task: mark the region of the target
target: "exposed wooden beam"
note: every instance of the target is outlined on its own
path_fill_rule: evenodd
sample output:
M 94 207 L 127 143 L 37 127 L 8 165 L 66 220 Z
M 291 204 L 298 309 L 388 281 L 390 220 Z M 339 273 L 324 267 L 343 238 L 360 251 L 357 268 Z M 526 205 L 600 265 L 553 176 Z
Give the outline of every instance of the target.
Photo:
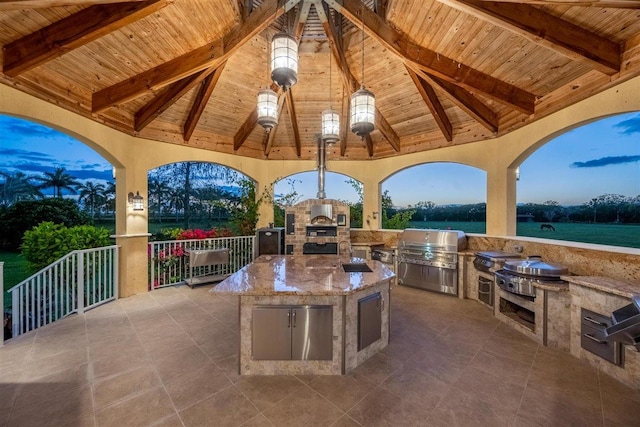
M 36 67 L 108 34 L 157 11 L 173 2 L 173 0 L 150 0 L 146 1 L 91 6 L 12 42 L 7 44 L 4 48 L 3 73 L 11 77 L 15 77 L 21 73 Z
M 506 3 L 514 3 L 538 5 L 545 5 L 554 6 L 559 5 L 570 6 L 591 7 L 614 8 L 625 8 L 636 9 L 640 8 L 640 1 L 636 0 L 494 0 L 496 1 Z
M 427 82 L 438 86 L 448 94 L 451 100 L 460 108 L 486 128 L 495 134 L 498 130 L 498 118 L 496 113 L 488 107 L 479 99 L 476 96 L 462 88 L 445 81 L 427 73 L 420 69 L 413 68 L 412 71 L 414 72 Z
M 16 10 L 39 9 L 64 6 L 88 6 L 102 4 L 106 4 L 130 2 L 140 2 L 146 0 L 0 0 L 0 11 L 7 10 Z
M 360 85 L 349 69 L 343 49 L 341 39 L 335 34 L 334 27 L 328 19 L 324 11 L 319 15 L 325 32 L 329 40 L 332 53 L 335 59 L 341 74 L 344 86 L 352 93 L 359 89 Z M 400 151 L 400 138 L 376 106 L 375 113 L 375 117 L 377 128 L 387 140 L 396 152 Z
M 366 144 L 367 152 L 369 157 L 373 157 L 374 152 L 373 151 L 373 142 L 370 134 L 366 134 L 362 139 L 365 143 Z
M 388 0 L 374 0 L 374 12 L 383 19 L 386 20 L 388 3 Z
M 278 124 L 269 132 L 265 132 L 268 136 L 265 138 L 264 153 L 267 157 L 268 156 L 273 145 L 276 135 L 278 128 Z M 285 96 L 279 96 L 278 101 L 278 118 L 282 117 L 282 114 L 284 110 Z
M 492 100 L 509 106 L 527 114 L 534 114 L 535 96 L 524 90 L 448 58 L 432 50 L 418 45 L 406 36 L 397 31 L 368 8 L 359 0 L 324 0 L 333 8 L 356 25 L 361 26 L 363 21 L 366 33 L 375 39 L 409 66 L 414 65 L 442 79 L 463 87 L 472 92 L 480 92 Z
M 411 69 L 407 68 L 409 74 L 424 101 L 447 141 L 452 142 L 453 136 L 452 125 L 433 88 L 427 82 L 422 79 L 415 73 Z
M 215 70 L 204 70 L 172 84 L 162 93 L 154 98 L 148 103 L 137 111 L 134 116 L 134 130 L 139 133 L 149 124 L 175 103 L 183 96 L 210 75 Z
M 184 141 L 189 141 L 201 116 L 205 109 L 226 64 L 226 62 L 216 69 L 214 73 L 208 75 L 203 82 L 183 127 L 183 137 Z
M 295 145 L 297 157 L 301 157 L 301 143 L 299 131 L 295 109 L 295 106 L 292 95 L 292 90 L 290 89 L 284 93 L 290 120 L 292 128 Z
M 280 16 L 297 4 L 301 0 L 289 0 L 282 4 L 277 0 L 265 0 L 265 2 L 251 14 L 245 22 L 237 25 L 221 39 L 215 41 L 114 85 L 103 89 L 93 94 L 92 101 L 92 109 L 94 113 L 103 111 L 111 106 L 127 102 L 147 92 L 158 89 L 171 83 L 208 68 L 216 68 L 247 42 L 265 29 Z
M 242 146 L 257 124 L 258 116 L 256 107 L 254 108 L 249 116 L 245 121 L 241 127 L 237 130 L 234 136 L 234 151 L 236 151 Z
M 471 15 L 524 37 L 532 42 L 546 47 L 573 60 L 585 63 L 595 69 L 608 75 L 612 75 L 620 71 L 621 57 L 621 48 L 619 44 L 579 26 L 527 4 L 503 3 L 493 1 L 471 0 L 438 0 L 443 4 Z

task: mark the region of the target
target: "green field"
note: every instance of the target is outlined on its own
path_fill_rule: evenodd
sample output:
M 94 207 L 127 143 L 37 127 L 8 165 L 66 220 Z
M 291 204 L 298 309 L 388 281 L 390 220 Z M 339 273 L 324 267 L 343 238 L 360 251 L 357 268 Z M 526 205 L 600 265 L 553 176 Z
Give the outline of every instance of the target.
M 522 236 L 589 243 L 636 248 L 640 248 L 640 225 L 600 224 L 568 223 L 552 223 L 555 231 L 540 230 L 540 223 L 517 223 L 517 235 Z M 425 228 L 454 229 L 461 230 L 467 233 L 476 233 L 485 234 L 487 225 L 483 222 L 419 222 L 411 221 L 408 226 L 416 228 Z

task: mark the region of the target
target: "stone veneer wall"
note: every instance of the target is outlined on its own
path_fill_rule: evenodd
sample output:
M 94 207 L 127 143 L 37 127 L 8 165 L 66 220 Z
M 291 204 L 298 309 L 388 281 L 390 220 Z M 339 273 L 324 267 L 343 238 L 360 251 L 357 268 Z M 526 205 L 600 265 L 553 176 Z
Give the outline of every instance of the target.
M 295 215 L 295 232 L 293 235 L 285 234 L 285 247 L 288 245 L 293 245 L 293 255 L 303 255 L 303 244 L 307 242 L 322 243 L 338 243 L 344 241 L 350 242 L 350 209 L 348 205 L 337 200 L 331 199 L 308 199 L 286 209 L 284 215 L 292 213 Z M 306 237 L 306 228 L 308 225 L 336 225 L 336 219 L 338 214 L 344 214 L 346 217 L 346 226 L 337 226 L 337 237 Z M 319 222 L 311 224 L 311 206 L 327 204 L 332 205 L 332 222 Z M 339 245 L 340 255 L 348 255 L 349 245 Z
M 589 276 L 602 276 L 637 284 L 640 294 L 640 251 L 636 249 L 620 248 L 611 247 L 610 251 L 607 246 L 585 244 L 532 238 L 496 237 L 473 234 L 468 236 L 468 252 L 498 250 L 515 253 L 515 246 L 522 247 L 522 256 L 538 255 L 542 256 L 544 261 L 557 263 L 566 266 L 572 275 Z M 351 243 L 371 241 L 385 241 L 385 246 L 396 247 L 400 230 L 367 230 L 351 229 Z

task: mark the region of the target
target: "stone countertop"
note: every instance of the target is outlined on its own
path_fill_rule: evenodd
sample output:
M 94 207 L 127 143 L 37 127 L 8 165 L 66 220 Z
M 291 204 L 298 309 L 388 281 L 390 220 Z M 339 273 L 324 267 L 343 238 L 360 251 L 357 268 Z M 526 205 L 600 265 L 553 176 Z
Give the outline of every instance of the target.
M 533 284 L 534 287 L 545 290 L 559 292 L 567 292 L 571 289 L 568 283 L 557 283 L 547 282 L 543 283 L 535 282 Z
M 606 277 L 598 276 L 561 276 L 562 279 L 571 283 L 604 292 L 613 294 L 627 298 L 630 298 L 634 295 L 640 295 L 640 282 L 634 283 L 622 281 Z
M 313 295 L 324 296 L 347 295 L 375 285 L 395 277 L 394 273 L 379 261 L 365 261 L 360 258 L 353 258 L 324 255 L 262 255 L 250 264 L 244 267 L 212 288 L 211 292 L 218 293 L 233 293 L 241 295 L 268 296 L 293 295 Z M 371 268 L 372 272 L 360 273 L 345 273 L 341 267 L 341 263 L 365 263 Z

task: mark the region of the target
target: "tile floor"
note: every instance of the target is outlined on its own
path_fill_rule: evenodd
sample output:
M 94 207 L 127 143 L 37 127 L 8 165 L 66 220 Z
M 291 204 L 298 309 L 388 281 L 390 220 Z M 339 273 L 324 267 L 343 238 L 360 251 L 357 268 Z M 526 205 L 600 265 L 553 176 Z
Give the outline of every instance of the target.
M 69 318 L 19 338 L 0 348 L 0 425 L 25 426 L 379 426 L 640 426 L 640 392 L 626 387 L 567 354 L 540 346 L 495 320 L 480 303 L 403 287 L 392 288 L 392 337 L 389 347 L 346 376 L 283 376 L 239 377 L 236 372 L 238 341 L 237 298 L 210 294 L 207 288 L 166 288 L 110 303 L 82 315 Z

